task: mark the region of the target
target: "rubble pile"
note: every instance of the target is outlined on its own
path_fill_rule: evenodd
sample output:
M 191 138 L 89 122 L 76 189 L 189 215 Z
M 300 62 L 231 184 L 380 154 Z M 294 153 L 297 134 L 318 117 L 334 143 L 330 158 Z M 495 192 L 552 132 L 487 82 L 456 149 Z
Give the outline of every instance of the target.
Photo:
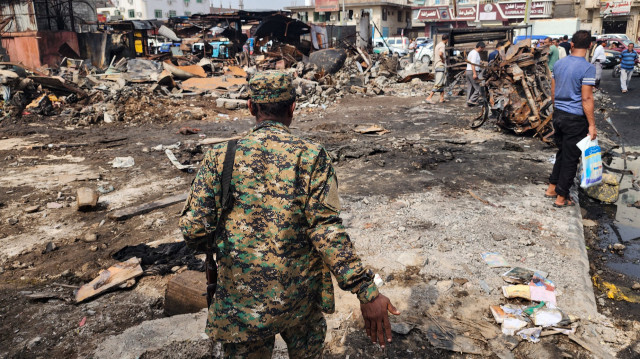
M 527 39 L 501 50 L 495 61 L 490 62 L 484 70 L 484 76 L 487 90 L 486 99 L 488 106 L 497 116 L 497 125 L 519 134 L 532 131 L 544 141 L 549 141 L 549 136 L 553 133 L 552 118 L 551 73 L 547 65 L 549 47 L 531 47 L 531 39 Z M 488 116 L 487 106 L 485 106 L 482 114 L 479 118 L 481 125 Z

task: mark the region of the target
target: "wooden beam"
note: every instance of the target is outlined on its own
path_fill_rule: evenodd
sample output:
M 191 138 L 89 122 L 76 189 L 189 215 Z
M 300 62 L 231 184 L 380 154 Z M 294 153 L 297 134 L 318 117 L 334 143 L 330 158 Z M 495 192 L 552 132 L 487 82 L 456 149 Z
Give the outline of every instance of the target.
M 181 202 L 183 202 L 187 199 L 188 195 L 187 193 L 183 193 L 143 204 L 114 211 L 108 215 L 109 218 L 115 220 L 125 220 L 132 217 L 150 212 L 154 210 L 162 208 Z

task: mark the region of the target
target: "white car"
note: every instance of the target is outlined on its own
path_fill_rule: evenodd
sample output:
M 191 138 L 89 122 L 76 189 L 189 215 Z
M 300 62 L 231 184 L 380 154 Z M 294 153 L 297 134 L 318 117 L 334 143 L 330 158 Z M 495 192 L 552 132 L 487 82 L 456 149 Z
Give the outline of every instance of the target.
M 630 40 L 626 34 L 622 34 L 621 33 L 617 34 L 602 34 L 597 36 L 596 39 L 607 38 L 607 39 L 614 38 L 618 38 L 622 40 Z
M 425 45 L 420 47 L 417 51 L 413 60 L 421 62 L 427 65 L 430 65 L 434 55 L 434 45 L 433 43 L 429 43 Z

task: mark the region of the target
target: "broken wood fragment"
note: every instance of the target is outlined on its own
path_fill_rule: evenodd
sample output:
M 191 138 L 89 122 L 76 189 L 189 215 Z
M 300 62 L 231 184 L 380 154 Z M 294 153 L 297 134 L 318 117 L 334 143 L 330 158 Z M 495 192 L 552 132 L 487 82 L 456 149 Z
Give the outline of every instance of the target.
M 113 220 L 125 220 L 132 217 L 150 212 L 154 210 L 159 209 L 181 202 L 184 202 L 188 196 L 187 192 L 182 194 L 179 194 L 168 197 L 140 205 L 117 210 L 109 214 L 108 217 Z
M 207 307 L 206 290 L 206 278 L 204 273 L 190 270 L 186 270 L 173 278 L 168 282 L 165 294 L 164 309 L 165 315 L 170 316 L 179 314 L 194 313 L 202 309 Z
M 140 265 L 140 260 L 136 256 L 124 262 L 117 263 L 105 270 L 101 271 L 99 275 L 95 279 L 79 288 L 76 294 L 75 301 L 79 303 L 88 299 L 96 296 L 110 289 L 121 285 L 132 279 L 142 275 L 143 271 Z

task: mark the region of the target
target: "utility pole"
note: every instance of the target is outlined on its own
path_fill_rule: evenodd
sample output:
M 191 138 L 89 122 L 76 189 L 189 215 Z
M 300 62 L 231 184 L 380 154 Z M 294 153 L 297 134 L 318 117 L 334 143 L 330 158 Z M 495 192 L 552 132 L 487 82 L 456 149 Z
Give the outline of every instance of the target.
M 531 10 L 531 6 L 532 0 L 527 0 L 526 3 L 526 5 L 524 17 L 524 24 L 528 26 L 530 14 Z
M 243 0 L 239 0 L 239 8 L 240 10 L 244 10 L 244 4 Z
M 480 0 L 477 0 L 476 11 L 476 18 L 474 22 L 476 25 L 476 27 L 481 27 L 481 23 L 479 18 L 480 8 Z
M 346 15 L 345 4 L 345 0 L 342 0 L 342 17 L 341 21 L 343 26 L 346 25 Z

